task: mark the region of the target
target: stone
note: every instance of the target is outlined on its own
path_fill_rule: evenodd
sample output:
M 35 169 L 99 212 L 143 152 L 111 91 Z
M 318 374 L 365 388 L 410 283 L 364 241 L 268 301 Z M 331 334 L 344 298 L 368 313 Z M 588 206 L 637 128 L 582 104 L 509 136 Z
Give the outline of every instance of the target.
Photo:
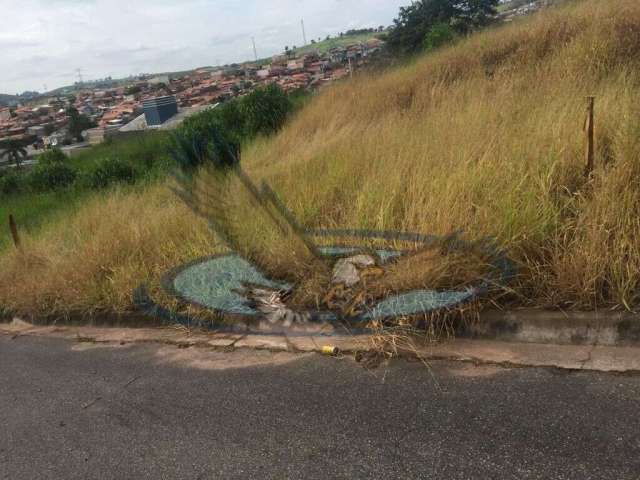
M 343 284 L 348 287 L 354 286 L 361 281 L 358 268 L 365 268 L 375 265 L 375 259 L 368 255 L 361 254 L 354 256 L 338 260 L 334 266 L 332 279 L 332 283 L 337 284 Z

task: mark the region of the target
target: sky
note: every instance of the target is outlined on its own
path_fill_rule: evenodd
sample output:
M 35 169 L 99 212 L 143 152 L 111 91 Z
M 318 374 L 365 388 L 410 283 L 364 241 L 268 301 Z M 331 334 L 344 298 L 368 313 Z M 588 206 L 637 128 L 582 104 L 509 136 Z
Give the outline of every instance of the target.
M 251 37 L 255 37 L 259 57 L 263 58 L 283 51 L 285 46 L 301 46 L 303 42 L 300 20 L 304 19 L 308 40 L 322 38 L 350 29 L 391 25 L 401 6 L 411 4 L 411 0 L 0 0 L 0 93 L 14 94 L 28 90 L 51 90 L 77 81 L 79 68 L 85 80 L 108 77 L 119 78 L 142 73 L 188 70 L 198 67 L 238 62 L 254 58 Z

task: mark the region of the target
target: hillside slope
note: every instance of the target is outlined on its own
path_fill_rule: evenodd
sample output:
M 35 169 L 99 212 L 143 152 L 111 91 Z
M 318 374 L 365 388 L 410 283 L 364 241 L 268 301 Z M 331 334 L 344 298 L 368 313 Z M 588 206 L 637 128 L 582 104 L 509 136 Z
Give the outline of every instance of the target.
M 468 238 L 494 236 L 521 268 L 510 301 L 520 304 L 582 308 L 611 307 L 631 309 L 640 305 L 640 106 L 640 4 L 635 0 L 585 0 L 548 10 L 504 27 L 487 31 L 380 76 L 359 76 L 320 93 L 277 137 L 255 141 L 242 157 L 249 174 L 270 181 L 305 226 L 316 227 L 394 229 L 443 234 L 462 229 Z M 26 254 L 6 253 L 0 258 L 0 304 L 18 311 L 131 308 L 131 291 L 142 281 L 154 282 L 165 269 L 214 250 L 209 232 L 165 188 L 153 188 L 145 193 L 123 194 L 89 204 L 76 217 L 26 241 Z M 596 169 L 591 178 L 584 177 L 584 120 L 587 95 L 596 95 Z

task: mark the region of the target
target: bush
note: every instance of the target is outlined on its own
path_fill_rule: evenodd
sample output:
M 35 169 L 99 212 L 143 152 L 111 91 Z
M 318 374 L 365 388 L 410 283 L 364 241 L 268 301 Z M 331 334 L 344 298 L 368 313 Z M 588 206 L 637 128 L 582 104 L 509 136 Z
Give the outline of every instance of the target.
M 2 173 L 4 172 L 0 171 L 0 195 L 8 195 L 20 192 L 23 188 L 23 184 L 21 176 L 14 172 Z
M 258 89 L 240 100 L 240 110 L 244 117 L 245 128 L 248 135 L 253 136 L 261 134 L 268 135 L 275 133 L 282 128 L 288 116 L 293 109 L 293 104 L 287 95 L 281 88 L 273 84 L 265 88 Z
M 114 157 L 109 157 L 98 162 L 96 168 L 89 172 L 86 181 L 89 187 L 97 189 L 106 187 L 114 183 L 127 182 L 125 183 L 134 184 L 139 174 L 134 167 L 118 158 Z
M 61 162 L 56 162 L 52 163 L 41 163 L 36 166 L 28 176 L 28 181 L 34 191 L 43 192 L 61 189 L 69 186 L 75 181 L 77 174 L 73 168 Z
M 433 26 L 426 35 L 423 44 L 423 48 L 428 51 L 436 49 L 446 44 L 450 43 L 454 40 L 456 35 L 454 29 L 448 24 L 444 23 L 440 23 Z
M 207 110 L 186 120 L 176 133 L 172 150 L 174 155 L 174 161 L 183 166 L 185 161 L 193 166 L 192 162 L 200 163 L 204 157 L 222 158 L 226 162 L 233 162 L 232 155 L 237 160 L 239 153 L 239 147 L 246 136 L 245 121 L 237 100 L 232 100 L 216 108 Z M 189 161 L 182 155 L 189 150 Z M 182 152 L 177 157 L 175 152 Z
M 245 119 L 240 109 L 238 100 L 232 100 L 222 104 L 215 108 L 208 109 L 185 120 L 179 129 L 179 133 L 190 139 L 205 138 L 209 136 L 213 127 L 225 132 L 229 138 L 238 142 L 246 136 L 245 127 Z
M 43 153 L 37 157 L 38 164 L 44 165 L 59 164 L 64 163 L 68 160 L 66 156 L 60 149 L 54 148 L 55 149 L 48 150 Z
M 230 147 L 236 153 L 242 143 L 253 138 L 258 135 L 269 135 L 275 133 L 283 127 L 289 115 L 294 109 L 294 103 L 284 91 L 276 85 L 271 85 L 265 88 L 258 89 L 243 98 L 235 99 L 186 119 L 177 132 L 174 148 L 183 149 L 188 144 L 206 144 L 208 153 L 213 153 L 219 157 L 226 157 Z M 302 99 L 301 94 L 297 96 Z

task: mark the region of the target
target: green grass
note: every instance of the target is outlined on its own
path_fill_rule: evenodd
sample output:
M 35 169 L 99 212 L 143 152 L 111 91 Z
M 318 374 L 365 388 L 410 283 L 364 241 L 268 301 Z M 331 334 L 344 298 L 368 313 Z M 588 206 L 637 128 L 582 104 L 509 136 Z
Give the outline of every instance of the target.
M 35 234 L 44 226 L 49 223 L 53 223 L 62 217 L 70 215 L 77 210 L 83 201 L 89 196 L 91 192 L 78 192 L 74 190 L 66 190 L 59 192 L 53 192 L 38 194 L 23 194 L 3 197 L 0 206 L 0 253 L 10 247 L 12 243 L 8 220 L 9 215 L 13 214 L 21 234 Z
M 376 37 L 380 33 L 367 33 L 365 34 L 350 35 L 341 37 L 335 37 L 302 47 L 297 48 L 296 50 L 298 54 L 302 54 L 314 52 L 325 53 L 334 48 L 343 47 L 362 42 L 365 42 Z
M 166 132 L 147 132 L 105 142 L 81 152 L 69 159 L 69 165 L 75 168 L 80 172 L 88 172 L 104 159 L 116 157 L 125 161 L 142 170 L 143 176 L 155 173 L 159 170 L 164 171 L 171 162 L 167 147 L 171 138 L 170 134 Z
M 371 33 L 351 35 L 345 35 L 342 37 L 332 37 L 332 38 L 323 40 L 314 44 L 309 44 L 303 47 L 297 47 L 295 51 L 296 55 L 312 53 L 316 52 L 323 54 L 334 48 L 347 46 L 362 42 L 365 42 L 374 38 L 381 34 L 376 32 L 377 33 Z M 262 65 L 270 64 L 272 60 L 272 57 L 264 57 L 256 62 Z M 289 48 L 293 48 L 292 44 Z
M 165 132 L 149 132 L 104 143 L 90 148 L 71 158 L 67 162 L 78 174 L 78 183 L 64 190 L 39 193 L 30 191 L 26 185 L 23 192 L 10 195 L 0 196 L 0 252 L 12 244 L 8 223 L 8 214 L 13 214 L 21 232 L 28 234 L 36 234 L 41 227 L 70 215 L 87 200 L 95 195 L 95 191 L 82 184 L 82 177 L 88 175 L 104 161 L 110 158 L 118 158 L 133 166 L 138 173 L 137 183 L 141 185 L 152 183 L 165 177 L 172 163 L 168 153 L 169 134 Z

